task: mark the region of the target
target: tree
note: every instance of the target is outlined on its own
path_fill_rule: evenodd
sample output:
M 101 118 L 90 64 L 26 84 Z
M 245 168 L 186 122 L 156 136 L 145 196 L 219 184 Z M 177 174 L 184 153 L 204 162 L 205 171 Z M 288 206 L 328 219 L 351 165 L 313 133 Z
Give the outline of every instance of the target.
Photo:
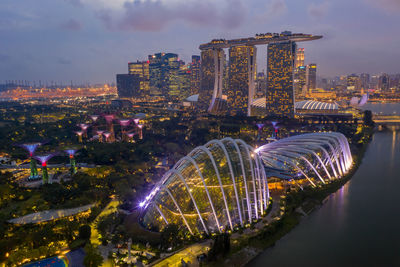
M 88 225 L 81 225 L 83 226 L 79 227 L 79 238 L 84 240 L 88 240 L 90 238 L 91 234 L 91 227 Z
M 89 243 L 84 248 L 86 254 L 83 262 L 85 267 L 94 267 L 101 266 L 101 265 L 103 262 L 103 257 L 100 255 L 95 247 Z
M 170 223 L 172 224 L 168 224 L 163 230 L 161 234 L 161 247 L 165 249 L 169 248 L 170 247 L 174 247 L 178 246 L 181 242 L 181 239 L 182 235 L 178 225 L 174 224 Z
M 372 112 L 369 110 L 365 110 L 364 113 L 364 124 L 367 126 L 374 126 L 374 122 L 372 118 Z

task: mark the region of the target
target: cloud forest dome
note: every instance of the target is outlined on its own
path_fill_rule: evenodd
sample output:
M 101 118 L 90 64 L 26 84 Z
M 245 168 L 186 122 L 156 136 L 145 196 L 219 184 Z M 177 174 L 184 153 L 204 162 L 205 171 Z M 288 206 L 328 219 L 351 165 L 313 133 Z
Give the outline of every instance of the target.
M 306 178 L 314 187 L 317 182 L 326 183 L 327 180 L 343 177 L 352 166 L 352 157 L 347 139 L 343 134 L 334 132 L 326 132 L 324 133 L 313 133 L 294 136 L 276 141 L 257 148 L 255 152 L 262 158 L 264 164 L 268 168 L 284 170 L 290 173 L 295 177 L 302 178 Z
M 183 158 L 169 171 L 165 174 L 147 198 L 139 205 L 145 209 L 143 223 L 146 227 L 160 230 L 168 224 L 172 223 L 185 226 L 191 234 L 202 233 L 221 232 L 225 229 L 232 229 L 236 226 L 241 226 L 258 218 L 264 214 L 268 206 L 269 193 L 265 170 L 259 156 L 253 152 L 253 148 L 240 139 L 225 138 L 221 140 L 212 140 L 205 145 L 196 148 Z

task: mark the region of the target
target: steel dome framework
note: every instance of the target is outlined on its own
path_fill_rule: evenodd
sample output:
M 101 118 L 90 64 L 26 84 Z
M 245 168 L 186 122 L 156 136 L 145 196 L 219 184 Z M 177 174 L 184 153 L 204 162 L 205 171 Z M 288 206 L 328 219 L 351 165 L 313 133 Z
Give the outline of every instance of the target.
M 318 181 L 324 184 L 328 180 L 339 178 L 346 174 L 352 165 L 352 157 L 347 139 L 343 134 L 334 132 L 329 133 L 313 133 L 294 136 L 270 143 L 260 147 L 255 151 L 262 159 L 266 167 L 285 170 L 291 173 L 295 177 L 305 177 L 314 187 Z
M 169 171 L 165 174 L 147 198 L 139 205 L 146 209 L 143 219 L 144 225 L 148 227 L 155 226 L 161 229 L 170 223 L 184 225 L 191 234 L 200 233 L 222 232 L 225 228 L 232 229 L 237 225 L 241 226 L 258 218 L 264 214 L 268 207 L 269 193 L 265 170 L 259 156 L 253 152 L 253 148 L 249 146 L 243 141 L 238 139 L 225 138 L 221 140 L 212 140 L 205 145 L 196 148 L 183 158 Z

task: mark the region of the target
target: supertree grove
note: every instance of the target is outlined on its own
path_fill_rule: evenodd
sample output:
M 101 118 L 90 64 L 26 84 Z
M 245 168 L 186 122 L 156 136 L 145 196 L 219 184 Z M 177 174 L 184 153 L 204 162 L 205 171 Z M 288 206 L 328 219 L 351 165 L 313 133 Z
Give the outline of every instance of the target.
M 144 125 L 142 124 L 137 124 L 137 126 L 139 129 L 139 139 L 143 139 L 143 134 L 142 130 Z
M 81 143 L 82 143 L 82 139 L 83 131 L 78 131 L 74 132 L 76 133 L 78 137 L 78 141 Z

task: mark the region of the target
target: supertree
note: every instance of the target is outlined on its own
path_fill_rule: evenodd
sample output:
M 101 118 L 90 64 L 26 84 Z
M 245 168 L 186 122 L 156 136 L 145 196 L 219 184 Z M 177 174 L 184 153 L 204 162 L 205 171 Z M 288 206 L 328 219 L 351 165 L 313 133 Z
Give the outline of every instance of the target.
M 105 115 L 104 116 L 104 117 L 106 121 L 108 128 L 108 130 L 110 134 L 109 141 L 114 141 L 114 134 L 113 121 L 115 117 L 113 114 L 107 114 Z
M 134 119 L 133 120 L 136 125 L 139 123 L 140 119 L 136 118 Z
M 261 137 L 261 133 L 263 128 L 265 124 L 263 123 L 259 123 L 257 124 L 256 124 L 258 128 L 258 134 L 257 139 L 258 141 Z
M 103 140 L 103 133 L 106 131 L 102 130 L 97 130 L 96 132 L 98 136 L 99 140 L 99 142 L 102 142 Z
M 40 156 L 35 156 L 35 158 L 41 162 L 42 170 L 42 176 L 43 184 L 50 183 L 51 185 L 52 181 L 48 179 L 50 178 L 49 177 L 47 167 L 47 163 L 50 159 L 56 155 L 58 154 L 56 153 L 51 153 L 49 154 L 48 154 Z
M 273 136 L 274 138 L 278 138 L 277 137 L 279 126 L 277 126 L 278 122 L 274 121 L 271 121 L 271 123 L 274 129 Z
M 89 127 L 89 125 L 88 124 L 80 123 L 81 124 L 76 125 L 80 127 L 83 133 L 83 136 L 87 138 L 87 130 Z
M 93 123 L 95 123 L 98 119 L 100 116 L 98 115 L 90 115 L 90 117 Z
M 77 149 L 68 149 L 64 151 L 68 154 L 68 155 L 70 159 L 70 170 L 71 176 L 77 172 L 76 164 L 75 157 L 74 159 L 75 153 L 79 150 Z
M 121 126 L 121 140 L 125 140 L 126 139 L 126 135 L 125 131 L 126 127 L 128 127 L 130 124 L 131 120 L 129 119 L 121 119 L 120 118 L 119 123 Z
M 139 129 L 139 139 L 143 139 L 143 134 L 142 129 L 144 125 L 142 124 L 137 124 L 137 126 Z
M 77 134 L 79 142 L 82 143 L 82 139 L 83 131 L 76 131 L 75 133 Z
M 133 137 L 135 134 L 134 132 L 129 132 L 128 134 L 127 132 L 128 141 L 130 142 L 134 142 Z
M 104 135 L 106 139 L 105 140 L 106 142 L 110 142 L 109 141 L 111 134 L 110 132 L 104 132 L 103 135 Z
M 33 143 L 21 144 L 20 146 L 25 149 L 29 152 L 30 168 L 30 175 L 28 179 L 35 179 L 39 177 L 38 175 L 37 166 L 36 162 L 33 157 L 35 152 L 37 148 L 43 144 L 44 143 Z

